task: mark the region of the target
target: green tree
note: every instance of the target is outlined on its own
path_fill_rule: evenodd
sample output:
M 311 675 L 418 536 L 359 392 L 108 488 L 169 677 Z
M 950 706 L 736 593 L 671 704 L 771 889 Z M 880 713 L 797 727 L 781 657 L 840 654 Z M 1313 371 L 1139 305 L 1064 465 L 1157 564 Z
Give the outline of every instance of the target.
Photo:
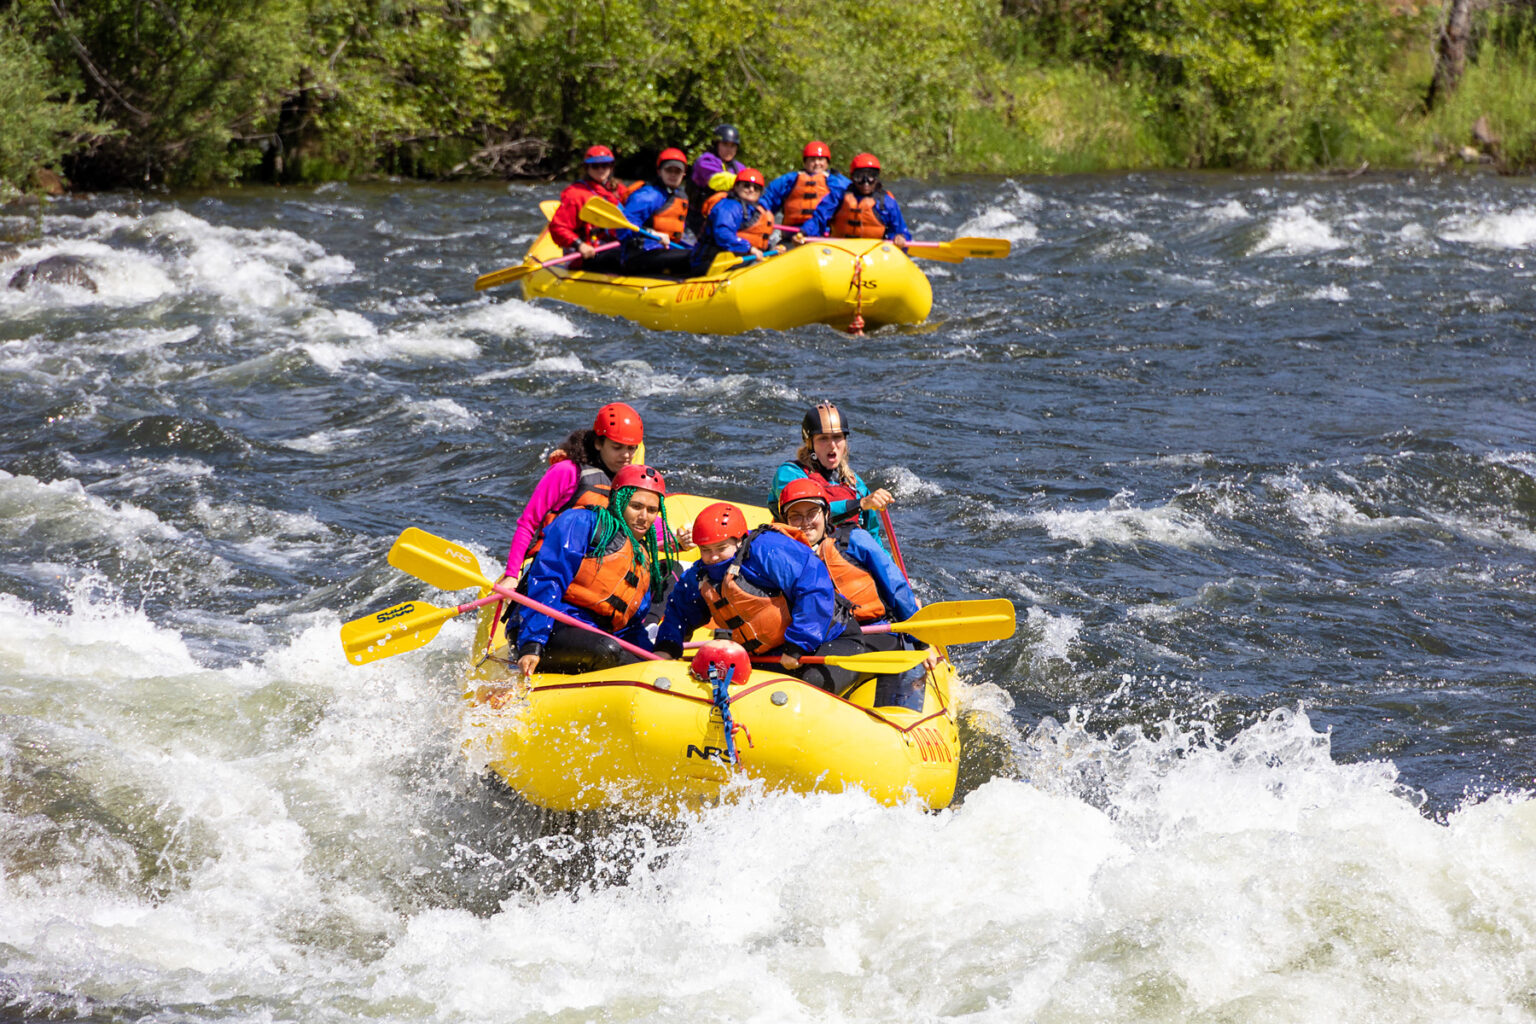
M 95 120 L 88 105 L 75 100 L 80 84 L 53 70 L 42 49 L 22 35 L 13 16 L 0 16 L 0 201 L 5 201 L 25 188 L 29 177 L 39 168 L 57 169 L 63 157 L 87 140 L 101 137 L 109 131 L 108 126 Z

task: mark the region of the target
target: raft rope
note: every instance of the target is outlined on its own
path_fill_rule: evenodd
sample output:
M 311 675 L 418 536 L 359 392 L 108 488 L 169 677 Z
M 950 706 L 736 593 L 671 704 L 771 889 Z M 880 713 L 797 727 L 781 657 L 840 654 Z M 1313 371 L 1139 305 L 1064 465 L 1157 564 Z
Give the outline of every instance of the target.
M 856 337 L 864 336 L 865 321 L 862 316 L 862 274 L 864 267 L 864 260 L 862 255 L 855 257 L 854 274 L 851 282 L 856 294 L 855 313 L 847 329 L 849 334 Z
M 733 721 L 730 708 L 729 685 L 734 673 L 734 666 L 727 667 L 722 674 L 716 664 L 710 664 L 709 669 L 713 702 L 721 717 L 725 738 L 727 763 L 737 764 L 737 757 L 734 734 L 737 727 Z

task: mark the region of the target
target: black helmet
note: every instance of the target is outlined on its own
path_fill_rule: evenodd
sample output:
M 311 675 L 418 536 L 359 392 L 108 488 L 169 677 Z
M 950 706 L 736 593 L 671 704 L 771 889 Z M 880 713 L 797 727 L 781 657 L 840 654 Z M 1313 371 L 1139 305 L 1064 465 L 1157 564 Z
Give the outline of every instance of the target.
M 808 412 L 802 422 L 803 439 L 808 443 L 817 434 L 842 434 L 846 436 L 850 431 L 849 425 L 836 406 L 829 402 L 822 402 Z
M 734 125 L 727 123 L 723 123 L 713 128 L 713 135 L 717 140 L 738 145 L 740 145 L 740 134 L 738 130 Z

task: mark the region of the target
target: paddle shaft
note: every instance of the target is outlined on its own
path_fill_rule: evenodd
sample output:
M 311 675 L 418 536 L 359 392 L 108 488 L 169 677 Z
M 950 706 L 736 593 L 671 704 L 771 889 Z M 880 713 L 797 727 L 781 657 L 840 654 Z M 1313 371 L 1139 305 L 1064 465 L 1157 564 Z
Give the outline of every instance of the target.
M 886 535 L 890 542 L 892 555 L 904 578 L 910 581 L 889 513 L 885 508 L 881 508 L 878 513 Z
M 476 291 L 514 282 L 541 269 L 566 264 L 581 258 L 581 252 L 575 252 L 558 258 L 546 261 L 534 261 L 533 265 L 522 264 L 489 273 L 478 278 L 475 283 Z M 622 243 L 610 242 L 596 247 L 594 252 L 604 252 L 618 247 Z
M 481 601 L 490 601 L 497 595 L 513 601 L 547 616 L 560 623 L 601 635 L 612 640 L 625 651 L 647 660 L 669 660 L 662 656 L 634 645 L 598 627 L 546 605 L 516 591 L 498 584 L 491 584 L 494 595 Z M 513 641 L 509 638 L 509 647 Z

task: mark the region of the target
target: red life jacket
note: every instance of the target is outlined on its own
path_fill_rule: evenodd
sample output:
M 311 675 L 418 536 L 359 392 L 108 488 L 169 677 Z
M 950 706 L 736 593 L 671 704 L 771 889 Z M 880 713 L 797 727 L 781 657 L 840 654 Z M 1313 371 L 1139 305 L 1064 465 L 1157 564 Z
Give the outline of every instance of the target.
M 832 520 L 829 527 L 847 524 L 858 525 L 860 513 L 858 506 L 860 496 L 855 488 L 842 483 L 829 480 L 817 467 L 796 462 L 807 477 L 817 482 L 821 485 L 829 503 L 833 503 L 850 501 L 854 503 L 854 511 Z
M 582 466 L 575 491 L 570 501 L 565 505 L 547 512 L 537 528 L 534 538 L 525 556 L 526 560 L 535 557 L 542 544 L 545 531 L 558 515 L 573 507 L 598 508 L 607 508 L 611 485 L 611 477 L 599 466 Z
M 784 201 L 781 210 L 783 222 L 790 226 L 800 226 L 810 219 L 820 201 L 830 191 L 827 174 L 813 175 L 801 171 Z
M 878 197 L 874 194 L 860 199 L 851 187 L 846 191 L 829 227 L 830 237 L 879 239 L 885 237 L 886 225 L 877 217 Z
M 589 612 L 601 620 L 611 632 L 618 632 L 629 623 L 637 612 L 648 590 L 650 575 L 638 561 L 628 537 L 621 532 L 616 534 L 602 553 L 589 551 L 562 596 L 566 602 Z
M 792 618 L 788 602 L 782 593 L 772 595 L 740 577 L 742 561 L 747 557 L 752 540 L 770 527 L 765 525 L 744 537 L 718 589 L 701 569 L 698 578 L 699 590 L 716 628 L 730 631 L 731 638 L 752 653 L 774 649 L 782 645 Z M 779 524 L 770 525 L 805 544 L 805 539 L 799 531 Z
M 668 203 L 653 214 L 648 224 L 644 225 L 676 242 L 681 240 L 684 233 L 689 204 L 685 196 L 679 193 L 672 196 Z
M 845 554 L 853 526 L 845 525 L 837 528 L 835 534 L 829 532 L 814 549 L 827 567 L 836 591 L 850 601 L 854 616 L 859 623 L 869 623 L 886 617 L 886 609 L 879 595 L 879 589 L 874 576 L 848 559 Z

